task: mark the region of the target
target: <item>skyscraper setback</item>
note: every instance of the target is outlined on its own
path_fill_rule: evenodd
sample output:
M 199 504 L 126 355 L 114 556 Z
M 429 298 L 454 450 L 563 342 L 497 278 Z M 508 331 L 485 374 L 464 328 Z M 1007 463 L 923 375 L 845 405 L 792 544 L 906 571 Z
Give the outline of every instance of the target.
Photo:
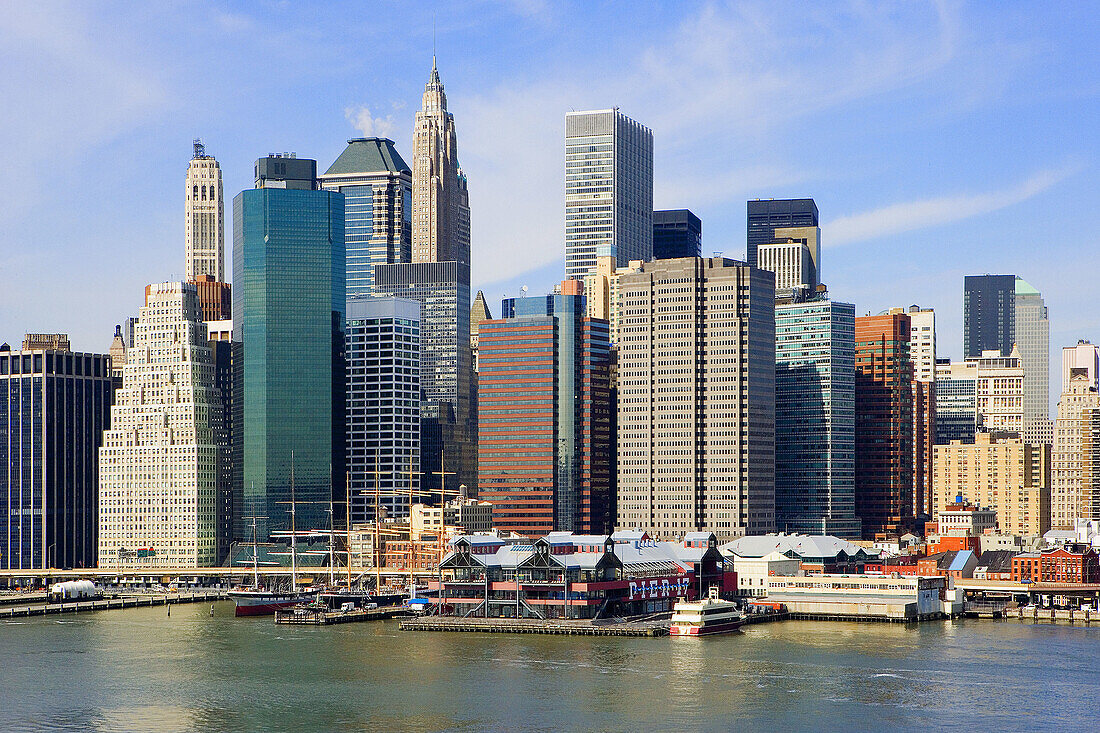
M 422 109 L 416 113 L 413 140 L 412 199 L 412 262 L 438 262 L 455 261 L 470 267 L 470 215 L 466 179 L 459 166 L 456 129 L 453 115 L 448 112 L 445 92 L 433 57 L 433 65 L 422 99 Z
M 225 282 L 225 254 L 223 193 L 221 172 L 217 160 L 208 155 L 201 140 L 195 139 L 193 147 L 193 156 L 187 170 L 185 188 L 185 280 L 193 281 L 204 275 L 210 275 L 215 282 Z
M 618 267 L 626 267 L 631 260 L 650 261 L 653 257 L 653 138 L 651 130 L 622 114 L 617 107 L 609 110 L 573 112 L 566 115 L 565 164 L 565 253 L 567 277 L 579 279 L 596 267 L 598 256 L 614 256 Z

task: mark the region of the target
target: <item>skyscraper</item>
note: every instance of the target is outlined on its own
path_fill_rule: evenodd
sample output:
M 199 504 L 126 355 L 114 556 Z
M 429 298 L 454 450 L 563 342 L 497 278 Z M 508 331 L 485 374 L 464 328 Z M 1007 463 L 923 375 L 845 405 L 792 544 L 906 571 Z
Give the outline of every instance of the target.
M 111 399 L 110 357 L 101 354 L 77 353 L 53 349 L 12 350 L 5 344 L 0 345 L 0 558 L 1 569 L 87 568 L 95 566 L 98 522 L 99 449 L 105 429 L 109 426 Z
M 193 146 L 193 156 L 187 169 L 185 189 L 185 279 L 192 281 L 203 275 L 209 275 L 217 282 L 225 282 L 224 206 L 221 172 L 217 161 L 206 153 L 205 147 L 200 140 L 196 139 Z
M 981 429 L 988 432 L 1009 432 L 1023 435 L 1024 374 L 1018 349 L 1014 346 L 1006 357 L 991 349 L 977 359 L 973 359 L 977 365 L 977 379 L 976 390 L 977 408 Z
M 483 291 L 479 290 L 476 295 L 471 307 L 470 324 L 470 342 L 472 353 L 473 368 L 476 373 L 479 368 L 479 324 L 483 321 L 492 319 Z
M 1100 346 L 1095 345 L 1086 340 L 1079 340 L 1075 346 L 1067 346 L 1062 348 L 1062 386 L 1068 385 L 1075 369 L 1082 370 L 1088 383 L 1100 389 Z
M 908 315 L 902 312 L 855 318 L 856 417 L 855 438 L 855 488 L 856 514 L 861 519 L 864 536 L 870 538 L 878 534 L 896 536 L 905 531 L 913 515 L 913 474 L 912 365 L 909 348 L 911 323 Z
M 1005 356 L 1009 354 L 1015 341 L 1015 311 L 1016 275 L 978 275 L 964 277 L 964 358 L 980 358 L 985 351 L 994 350 Z
M 411 262 L 412 222 L 412 173 L 397 151 L 392 140 L 384 138 L 357 138 L 348 140 L 348 146 L 320 178 L 322 189 L 342 192 L 345 198 L 345 226 L 347 294 L 349 298 L 372 293 L 374 265 Z
M 701 220 L 688 209 L 660 210 L 653 212 L 653 259 L 669 259 L 681 257 L 697 257 L 701 255 Z
M 1050 414 L 1049 365 L 1049 343 L 1050 329 L 1047 310 L 1041 293 L 1017 275 L 1014 284 L 1014 326 L 1014 341 L 1019 351 L 1021 364 L 1024 374 L 1023 389 L 1024 393 L 1023 414 L 1025 430 L 1031 422 L 1049 423 Z
M 457 497 L 459 484 L 476 487 L 476 394 L 473 388 L 472 352 L 470 346 L 470 300 L 469 267 L 455 261 L 384 265 L 375 267 L 375 294 L 410 299 L 420 303 L 421 467 L 423 489 L 431 496 L 439 496 L 439 471 L 446 471 L 445 488 L 448 498 Z M 441 470 L 441 459 L 446 462 Z
M 597 111 L 571 112 L 566 117 L 565 162 L 565 253 L 567 278 L 579 278 L 595 268 L 598 256 L 614 256 L 618 267 L 624 267 L 632 260 L 650 261 L 653 257 L 653 139 L 651 130 L 614 109 Z
M 433 57 L 433 66 L 422 99 L 422 109 L 416 113 L 413 140 L 412 199 L 412 263 L 456 261 L 468 268 L 470 264 L 470 221 L 468 195 L 465 177 L 459 166 L 456 131 L 453 115 L 448 112 L 445 92 Z
M 1070 366 L 1069 381 L 1063 385 L 1061 397 L 1058 403 L 1052 454 L 1051 529 L 1073 529 L 1075 518 L 1081 516 L 1082 504 L 1087 501 L 1091 510 L 1092 491 L 1086 496 L 1084 478 L 1092 478 L 1092 453 L 1094 446 L 1092 441 L 1093 415 L 1091 411 L 1100 407 L 1100 393 L 1086 366 Z
M 239 193 L 234 200 L 234 407 L 234 533 L 239 540 L 247 536 L 248 517 L 256 516 L 261 540 L 289 527 L 292 475 L 298 528 L 328 528 L 329 501 L 334 499 L 338 514 L 342 495 L 344 464 L 344 331 L 345 297 L 344 196 L 337 192 L 318 190 L 315 160 L 270 156 L 256 161 L 256 188 Z
M 619 284 L 622 305 L 618 361 L 618 472 L 617 527 L 643 527 L 664 538 L 695 530 L 708 530 L 724 538 L 769 532 L 775 528 L 774 464 L 775 458 L 775 327 L 773 274 L 725 258 L 685 258 L 644 263 L 640 272 L 622 274 Z
M 775 482 L 776 527 L 779 531 L 834 535 L 850 539 L 861 538 L 860 521 L 855 514 L 854 494 L 855 408 L 854 333 L 855 305 L 821 299 L 809 302 L 775 304 L 776 337 Z
M 216 562 L 218 519 L 218 466 L 221 454 L 215 442 L 214 421 L 220 418 L 220 404 L 214 387 L 214 369 L 195 285 L 188 283 L 163 283 L 148 286 L 136 330 L 135 346 L 124 368 L 123 387 L 116 395 L 110 430 L 105 433 L 100 454 L 98 563 L 100 568 L 171 568 L 211 566 Z
M 408 517 L 410 504 L 419 501 L 420 439 L 420 303 L 398 298 L 361 296 L 348 299 L 346 333 L 347 355 L 347 423 L 346 434 L 348 509 L 352 523 L 372 521 L 376 518 L 375 504 L 389 516 Z
M 775 229 L 779 228 L 802 227 L 819 227 L 819 216 L 817 206 L 812 198 L 804 199 L 783 199 L 751 200 L 747 202 L 747 264 L 758 266 L 757 250 L 759 245 L 777 242 Z
M 567 279 L 562 294 L 515 300 L 513 316 L 484 322 L 479 333 L 483 363 L 479 378 L 479 497 L 493 503 L 494 525 L 499 529 L 536 537 L 557 530 L 601 535 L 611 530 L 610 497 L 611 452 L 610 441 L 610 401 L 608 391 L 608 322 L 586 317 L 581 283 Z
M 774 228 L 774 243 L 759 244 L 756 251 L 757 266 L 776 274 L 776 296 L 784 298 L 795 296 L 800 298 L 813 297 L 820 282 L 819 270 L 820 254 L 820 230 L 817 226 Z
M 981 424 L 977 407 L 977 365 L 976 361 L 952 362 L 948 359 L 937 359 L 935 385 L 936 410 L 935 415 L 935 445 L 947 445 L 954 441 L 964 443 L 974 443 L 975 435 Z
M 934 517 L 931 507 L 936 421 L 936 336 L 935 313 L 933 309 L 911 305 L 908 310 L 910 321 L 910 354 L 913 365 L 913 446 L 914 516 Z

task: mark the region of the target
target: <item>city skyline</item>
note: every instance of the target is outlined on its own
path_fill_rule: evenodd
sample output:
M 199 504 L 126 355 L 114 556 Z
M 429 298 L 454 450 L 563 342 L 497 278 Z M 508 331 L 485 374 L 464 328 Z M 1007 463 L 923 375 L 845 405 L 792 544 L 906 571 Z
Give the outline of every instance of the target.
M 1051 348 L 1100 337 L 1095 321 L 1087 317 L 1087 273 L 1100 255 L 1058 234 L 1060 222 L 1095 198 L 1096 186 L 1083 172 L 1097 151 L 1084 131 L 1097 114 L 1096 92 L 1077 81 L 1095 60 L 1068 52 L 1090 25 L 1065 8 L 1025 20 L 1020 7 L 929 6 L 800 14 L 796 29 L 784 25 L 785 10 L 762 6 L 646 8 L 633 19 L 642 33 L 559 33 L 579 10 L 532 5 L 481 9 L 437 7 L 439 70 L 448 80 L 449 106 L 464 123 L 463 166 L 471 180 L 473 284 L 493 302 L 527 284 L 533 292 L 547 291 L 561 277 L 564 115 L 571 109 L 618 107 L 655 131 L 655 208 L 691 207 L 707 224 L 706 254 L 745 257 L 744 200 L 813 196 L 822 210 L 822 246 L 835 249 L 827 279 L 835 296 L 855 304 L 859 314 L 920 302 L 937 308 L 943 355 L 961 359 L 962 275 L 1015 271 L 1044 293 L 1051 315 Z M 220 161 L 229 193 L 250 187 L 251 162 L 268 152 L 293 149 L 327 167 L 351 137 L 369 134 L 393 137 L 401 154 L 410 157 L 413 115 L 430 61 L 433 23 L 373 9 L 370 15 L 333 11 L 314 18 L 297 9 L 252 5 L 233 12 L 165 10 L 96 15 L 76 7 L 6 8 L 3 32 L 9 92 L 24 100 L 21 119 L 0 121 L 7 139 L 26 141 L 14 156 L 17 181 L 3 205 L 15 247 L 4 248 L 0 267 L 24 276 L 0 303 L 0 333 L 10 341 L 25 331 L 69 331 L 78 349 L 105 350 L 114 324 L 137 310 L 143 285 L 178 274 L 184 230 L 178 188 L 194 136 Z M 79 176 L 104 156 L 111 156 L 119 181 L 114 197 L 76 197 L 65 216 L 50 214 L 44 171 L 63 163 Z M 290 53 L 270 30 L 289 23 L 299 47 L 329 43 L 342 64 L 303 63 L 276 77 L 245 65 L 258 54 L 277 59 Z M 76 314 L 69 303 L 43 299 L 32 284 L 48 278 L 78 298 L 109 273 L 118 286 Z M 833 46 L 824 56 L 786 55 L 765 85 L 759 55 L 775 44 L 796 45 Z M 761 115 L 773 86 L 804 95 L 798 111 Z M 206 51 L 222 58 L 226 79 L 195 71 Z M 272 93 L 300 96 L 299 104 L 282 109 L 258 102 Z M 17 55 L 48 29 L 57 42 L 35 54 Z M 613 9 L 583 11 L 593 27 L 606 27 Z M 576 82 L 581 57 L 585 70 L 604 69 L 597 83 Z M 385 30 L 387 45 L 370 43 Z M 516 30 L 496 32 L 506 19 Z

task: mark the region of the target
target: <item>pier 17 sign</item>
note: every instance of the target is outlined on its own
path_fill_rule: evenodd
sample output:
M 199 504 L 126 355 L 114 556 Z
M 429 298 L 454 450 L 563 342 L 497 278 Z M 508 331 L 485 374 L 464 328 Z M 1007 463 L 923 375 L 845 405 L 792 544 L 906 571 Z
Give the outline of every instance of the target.
M 629 584 L 630 600 L 652 599 L 678 597 L 685 596 L 690 585 L 690 579 L 685 575 L 662 578 L 632 580 Z

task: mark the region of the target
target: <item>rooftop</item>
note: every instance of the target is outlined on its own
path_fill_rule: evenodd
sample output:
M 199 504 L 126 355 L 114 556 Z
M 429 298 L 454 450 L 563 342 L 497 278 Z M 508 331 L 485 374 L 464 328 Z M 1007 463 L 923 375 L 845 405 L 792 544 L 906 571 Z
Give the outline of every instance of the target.
M 324 174 L 324 177 L 342 175 L 348 175 L 388 171 L 394 173 L 411 170 L 397 151 L 392 140 L 385 138 L 372 137 L 348 139 L 348 146 Z

